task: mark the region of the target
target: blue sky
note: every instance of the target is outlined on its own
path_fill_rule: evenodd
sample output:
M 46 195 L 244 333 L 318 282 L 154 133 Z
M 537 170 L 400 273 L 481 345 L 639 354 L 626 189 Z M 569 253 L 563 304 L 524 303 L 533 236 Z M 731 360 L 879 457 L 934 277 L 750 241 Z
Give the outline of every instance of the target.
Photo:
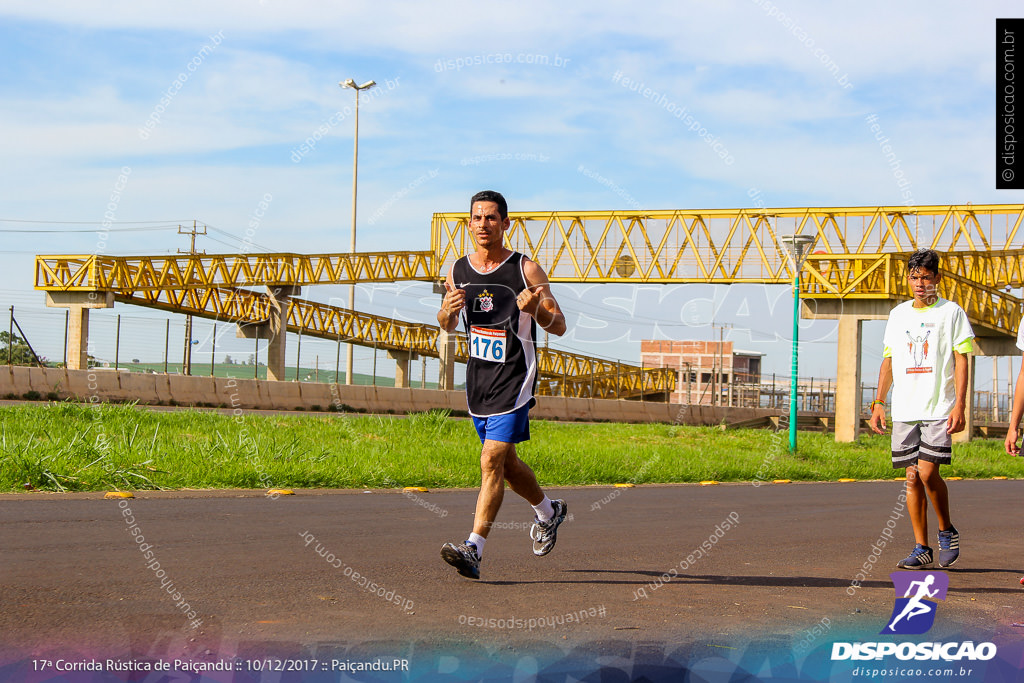
M 994 18 L 1015 14 L 1010 2 L 828 3 L 760 0 L 624 3 L 317 2 L 27 2 L 0 3 L 0 127 L 4 131 L 0 229 L 36 231 L 4 234 L 2 303 L 19 307 L 49 357 L 61 356 L 62 314 L 41 309 L 43 295 L 32 291 L 32 255 L 39 253 L 89 253 L 98 245 L 94 228 L 101 223 L 120 175 L 131 169 L 117 196 L 114 227 L 167 226 L 165 230 L 113 232 L 102 250 L 111 254 L 174 252 L 188 246 L 176 223 L 197 220 L 217 229 L 197 244 L 211 254 L 238 251 L 258 203 L 272 197 L 252 239 L 252 250 L 319 252 L 348 250 L 351 205 L 353 92 L 337 86 L 346 77 L 380 84 L 360 99 L 359 249 L 427 249 L 431 213 L 463 210 L 476 189 L 501 189 L 514 211 L 748 207 L 755 189 L 765 206 L 896 205 L 906 201 L 865 118 L 873 113 L 899 159 L 915 204 L 1022 202 L 1024 193 L 994 190 Z M 655 334 L 664 338 L 718 338 L 710 322 L 732 324 L 726 333 L 741 348 L 766 352 L 766 368 L 788 373 L 787 326 L 761 312 L 743 317 L 743 289 L 694 287 L 670 294 L 652 287 L 595 289 L 565 290 L 566 309 L 577 328 L 560 345 L 611 357 L 638 358 L 638 339 Z M 430 322 L 437 300 L 420 285 L 361 287 L 360 306 L 377 312 Z M 834 324 L 808 323 L 802 374 L 835 374 Z M 163 357 L 163 328 L 141 322 L 157 314 L 123 306 L 96 319 L 120 313 L 140 326 L 122 356 Z M 679 313 L 657 304 L 690 298 L 703 301 L 700 324 L 682 324 Z M 788 295 L 775 289 L 751 294 L 751 301 L 777 302 L 777 316 L 789 316 Z M 868 325 L 865 373 L 870 378 L 877 368 L 876 325 Z M 713 148 L 674 113 L 684 108 L 718 146 Z M 326 287 L 303 294 L 325 302 L 344 293 Z M 653 89 L 665 98 L 644 97 L 631 83 Z M 239 342 L 225 336 L 217 349 L 231 352 Z M 316 144 L 296 159 L 296 151 L 311 136 Z M 95 334 L 109 334 L 109 324 L 99 321 Z M 593 322 L 607 313 L 611 326 Z

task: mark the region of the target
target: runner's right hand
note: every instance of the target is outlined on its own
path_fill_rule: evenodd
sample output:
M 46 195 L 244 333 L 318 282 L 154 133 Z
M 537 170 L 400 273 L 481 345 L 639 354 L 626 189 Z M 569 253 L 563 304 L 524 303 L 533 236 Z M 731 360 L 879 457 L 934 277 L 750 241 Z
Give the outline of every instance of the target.
M 1014 427 L 1010 427 L 1007 432 L 1004 444 L 1007 454 L 1015 456 L 1020 455 L 1020 447 L 1017 442 L 1018 438 L 1018 429 Z
M 872 414 L 869 422 L 870 426 L 875 433 L 884 434 L 886 429 L 885 408 L 883 404 L 875 404 L 872 408 Z
M 447 291 L 443 299 L 442 306 L 446 314 L 450 317 L 460 312 L 465 307 L 465 290 L 454 288 L 445 280 L 445 286 Z

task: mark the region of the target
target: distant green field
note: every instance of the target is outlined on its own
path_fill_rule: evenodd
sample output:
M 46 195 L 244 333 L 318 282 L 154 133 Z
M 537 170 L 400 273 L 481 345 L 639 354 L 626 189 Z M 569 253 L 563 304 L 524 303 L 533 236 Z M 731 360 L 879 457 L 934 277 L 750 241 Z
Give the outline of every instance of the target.
M 68 490 L 309 487 L 357 488 L 409 486 L 472 487 L 479 485 L 479 442 L 470 423 L 439 413 L 419 413 L 404 418 L 345 415 L 229 416 L 207 411 L 156 412 L 128 405 L 86 405 L 66 402 L 0 408 L 0 491 L 22 491 L 26 483 L 38 490 Z M 530 440 L 518 449 L 545 486 L 598 484 L 727 481 L 890 479 L 899 475 L 890 468 L 888 437 L 869 435 L 852 444 L 835 443 L 830 435 L 801 432 L 798 452 L 789 454 L 787 434 L 760 430 L 721 431 L 714 427 L 678 427 L 666 425 L 588 424 L 533 421 Z M 955 448 L 954 465 L 942 469 L 946 476 L 1024 478 L 1024 460 L 1004 455 L 1000 441 L 978 440 Z

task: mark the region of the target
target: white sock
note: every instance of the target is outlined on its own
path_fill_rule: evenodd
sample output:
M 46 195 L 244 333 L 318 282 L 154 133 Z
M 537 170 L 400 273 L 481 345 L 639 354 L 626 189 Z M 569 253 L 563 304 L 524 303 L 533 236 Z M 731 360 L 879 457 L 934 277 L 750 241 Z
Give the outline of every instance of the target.
M 483 551 L 486 540 L 487 539 L 475 533 L 471 533 L 468 538 L 468 541 L 476 546 L 478 559 L 482 558 Z
M 553 517 L 554 513 L 553 505 L 551 500 L 546 494 L 544 498 L 538 505 L 532 506 L 539 520 L 543 522 L 549 521 Z

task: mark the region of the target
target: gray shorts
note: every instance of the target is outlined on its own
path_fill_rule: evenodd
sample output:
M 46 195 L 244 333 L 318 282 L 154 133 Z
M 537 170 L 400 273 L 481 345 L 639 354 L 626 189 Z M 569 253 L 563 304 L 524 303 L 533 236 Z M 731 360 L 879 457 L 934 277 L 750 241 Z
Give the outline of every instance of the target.
M 951 463 L 952 447 L 952 436 L 946 433 L 947 421 L 944 419 L 935 421 L 893 422 L 891 441 L 892 464 L 894 469 L 904 468 L 916 464 L 919 459 L 941 465 Z

